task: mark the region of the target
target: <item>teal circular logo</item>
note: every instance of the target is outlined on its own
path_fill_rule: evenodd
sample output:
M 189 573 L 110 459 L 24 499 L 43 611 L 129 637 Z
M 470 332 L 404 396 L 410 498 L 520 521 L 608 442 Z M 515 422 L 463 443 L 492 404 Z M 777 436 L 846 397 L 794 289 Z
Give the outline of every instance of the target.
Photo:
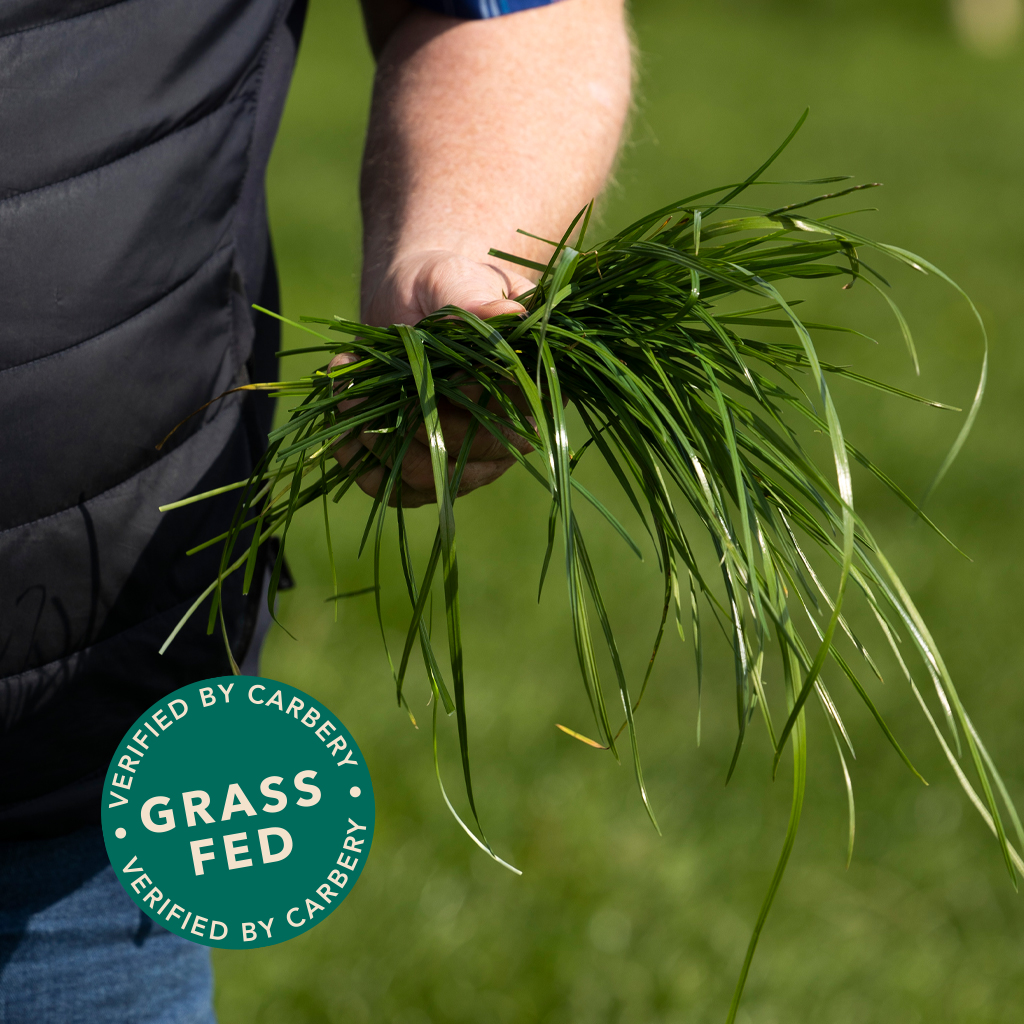
M 168 930 L 206 946 L 236 949 L 273 945 L 300 934 L 326 918 L 350 892 L 364 866 L 373 838 L 375 807 L 369 772 L 357 744 L 337 717 L 303 691 L 265 678 L 225 676 L 182 687 L 152 706 L 129 729 L 111 760 L 102 801 L 102 829 L 108 854 L 122 886 L 140 909 Z

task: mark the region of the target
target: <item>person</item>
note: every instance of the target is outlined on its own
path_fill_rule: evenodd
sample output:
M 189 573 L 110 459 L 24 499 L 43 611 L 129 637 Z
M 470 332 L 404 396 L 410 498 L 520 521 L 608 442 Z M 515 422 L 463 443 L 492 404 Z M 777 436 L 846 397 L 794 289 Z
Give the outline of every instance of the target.
M 250 306 L 279 307 L 264 195 L 264 175 L 301 36 L 306 0 L 7 0 L 0 12 L 0 436 L 0 1020 L 13 1024 L 213 1021 L 208 951 L 161 930 L 128 901 L 108 864 L 98 826 L 101 786 L 110 755 L 129 724 L 164 693 L 229 670 L 221 636 L 207 636 L 205 616 L 196 616 L 162 657 L 160 643 L 216 571 L 218 552 L 185 553 L 225 528 L 234 507 L 231 493 L 161 516 L 157 506 L 246 477 L 263 449 L 273 407 L 266 397 L 241 391 L 190 415 L 233 385 L 276 379 L 277 327 Z M 490 246 L 543 260 L 545 247 L 515 231 L 554 236 L 607 181 L 631 97 L 630 47 L 622 0 L 363 0 L 365 23 L 377 65 L 362 174 L 363 242 L 362 317 L 371 324 L 410 323 L 451 302 L 485 317 L 523 309 L 514 298 L 532 284 L 516 267 L 487 256 Z M 223 597 L 224 633 L 237 660 L 258 655 L 258 595 L 232 580 Z M 466 469 L 463 491 L 487 483 L 508 467 L 495 441 L 480 437 Z M 429 463 L 413 450 L 402 465 L 404 500 L 433 500 Z M 456 442 L 464 426 L 449 408 L 444 429 Z

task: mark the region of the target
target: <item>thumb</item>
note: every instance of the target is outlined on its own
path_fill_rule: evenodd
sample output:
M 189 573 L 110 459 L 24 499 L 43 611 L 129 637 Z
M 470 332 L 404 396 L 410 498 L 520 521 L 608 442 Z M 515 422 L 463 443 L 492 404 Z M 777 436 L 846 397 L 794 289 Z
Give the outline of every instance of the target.
M 513 299 L 504 298 L 496 299 L 482 299 L 464 300 L 461 304 L 466 311 L 474 314 L 482 319 L 486 319 L 497 316 L 513 314 L 517 315 L 524 314 L 526 310 L 523 304 Z

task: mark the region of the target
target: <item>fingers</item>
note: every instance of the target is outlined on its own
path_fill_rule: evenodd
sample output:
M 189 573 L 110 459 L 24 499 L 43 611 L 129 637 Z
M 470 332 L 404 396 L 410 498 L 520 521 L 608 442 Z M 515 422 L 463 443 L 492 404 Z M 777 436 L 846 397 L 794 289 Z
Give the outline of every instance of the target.
M 443 306 L 455 305 L 485 320 L 500 315 L 522 315 L 526 308 L 512 297 L 531 289 L 534 283 L 503 264 L 479 262 L 442 249 L 412 253 L 397 262 L 364 303 L 363 314 L 368 324 L 414 323 Z M 471 442 L 459 489 L 460 496 L 499 477 L 515 462 L 508 446 L 526 454 L 533 447 L 511 428 L 479 426 Z M 409 508 L 436 501 L 427 430 L 421 424 L 401 463 L 402 503 Z M 475 417 L 465 408 L 439 394 L 438 411 L 448 462 L 449 479 Z M 361 449 L 384 451 L 390 436 L 364 433 L 341 446 L 334 456 L 344 465 L 358 457 Z M 388 471 L 378 465 L 359 476 L 359 487 L 375 496 Z M 504 390 L 515 409 L 527 412 L 525 398 L 511 385 Z M 363 399 L 347 400 L 341 397 L 345 385 L 343 379 L 339 386 L 338 410 L 344 414 Z M 361 357 L 345 352 L 332 359 L 330 369 L 356 362 Z M 478 401 L 483 389 L 478 385 L 467 384 L 460 389 L 469 401 Z M 493 396 L 486 408 L 501 420 L 506 414 Z
M 411 443 L 401 464 L 402 501 L 403 507 L 415 507 L 436 501 L 436 495 L 432 464 L 428 447 L 415 439 Z M 460 482 L 458 496 L 465 495 L 479 487 L 494 481 L 510 468 L 515 461 L 514 457 L 505 457 L 466 462 Z M 342 465 L 346 465 L 359 455 L 361 449 L 380 443 L 380 435 L 366 435 L 360 439 L 349 442 L 335 452 L 334 456 Z M 387 469 L 379 465 L 363 473 L 357 480 L 359 487 L 370 496 L 376 496 L 393 462 L 388 460 Z M 447 468 L 449 481 L 453 477 L 456 465 L 455 460 L 449 459 Z M 397 505 L 397 495 L 393 490 L 388 502 L 392 506 Z
M 432 460 L 427 446 L 414 439 L 411 443 L 403 459 L 400 472 L 404 491 L 411 491 L 411 497 L 423 496 L 419 503 L 435 501 L 435 487 Z M 509 456 L 466 463 L 460 481 L 458 495 L 465 494 L 498 478 L 515 462 L 514 458 Z M 370 473 L 360 480 L 360 486 L 368 493 L 375 494 L 380 484 L 381 476 L 370 480 Z M 448 459 L 447 465 L 448 479 L 452 479 L 456 463 L 454 459 Z M 408 503 L 403 492 L 403 505 Z M 389 469 L 393 461 L 388 460 Z
M 468 456 L 469 462 L 511 458 L 508 445 L 525 454 L 533 450 L 531 444 L 509 427 L 496 425 L 492 427 L 480 424 L 470 445 Z M 446 450 L 450 457 L 455 458 L 460 453 L 467 434 L 474 421 L 474 416 L 466 409 L 439 395 L 437 402 L 441 430 Z M 429 445 L 429 436 L 425 425 L 421 424 L 416 433 L 416 439 L 424 446 Z M 504 412 L 493 397 L 487 408 L 494 414 L 504 419 Z
M 328 366 L 328 371 L 359 361 L 360 357 L 354 353 L 343 352 L 336 355 L 330 362 Z M 340 400 L 337 407 L 342 413 L 356 406 L 366 399 Z M 344 391 L 348 383 L 343 379 L 335 383 L 335 393 Z
M 461 478 L 458 492 L 459 496 L 466 494 L 480 487 L 494 482 L 515 464 L 515 458 L 510 456 L 491 460 L 472 462 L 466 464 Z M 450 474 L 455 465 L 450 463 Z
M 415 508 L 435 501 L 435 493 L 433 487 L 427 492 L 418 490 L 403 483 L 401 490 L 402 506 L 408 508 Z M 360 488 L 369 496 L 376 497 L 385 478 L 385 470 L 379 466 L 360 477 L 357 482 Z M 390 507 L 395 507 L 398 502 L 397 488 L 390 496 L 388 503 Z
M 526 313 L 526 308 L 519 302 L 513 299 L 505 298 L 482 298 L 467 298 L 457 304 L 467 311 L 474 314 L 482 319 L 486 319 L 501 315 L 520 315 Z
M 356 353 L 343 352 L 336 355 L 329 363 L 329 371 L 341 366 L 348 365 L 358 361 L 360 357 Z
M 516 460 L 509 454 L 508 445 L 523 453 L 532 451 L 531 445 L 510 428 L 495 426 L 507 443 L 502 442 L 488 427 L 478 428 L 470 445 L 458 493 L 462 495 L 499 478 Z M 428 433 L 421 423 L 403 459 L 401 471 L 402 487 L 402 504 L 406 507 L 416 507 L 436 500 Z M 448 462 L 449 480 L 454 470 L 455 460 L 475 419 L 471 413 L 442 396 L 437 396 L 439 418 L 446 451 L 450 456 Z M 364 433 L 348 441 L 335 451 L 334 456 L 342 466 L 350 464 L 365 450 L 380 452 L 384 456 L 390 444 L 390 435 Z M 357 481 L 361 489 L 371 496 L 376 495 L 384 478 L 385 469 L 377 466 L 362 474 Z M 472 402 L 478 400 L 483 391 L 480 385 L 470 384 L 461 389 Z M 344 352 L 332 360 L 331 367 L 350 364 L 359 357 Z M 519 390 L 509 386 L 507 392 L 514 406 L 521 409 L 525 402 Z M 361 399 L 338 402 L 339 411 L 343 412 L 359 404 Z M 393 507 L 398 500 L 394 492 L 388 500 Z M 499 406 L 493 396 L 489 406 Z M 388 457 L 388 468 L 394 461 Z
M 481 425 L 476 432 L 468 454 L 469 461 L 501 459 L 509 457 L 508 446 L 494 433 L 499 432 L 508 444 L 525 454 L 533 450 L 531 444 L 509 427 L 494 427 L 494 432 L 487 426 Z M 446 451 L 454 457 L 461 451 L 466 435 L 474 421 L 474 416 L 465 408 L 438 394 L 437 403 L 440 423 Z M 523 412 L 527 402 L 517 387 L 509 386 L 503 389 L 514 407 Z M 468 384 L 459 388 L 469 402 L 478 402 L 484 390 L 477 384 Z M 332 360 L 330 367 L 350 364 L 359 358 L 351 353 L 342 353 Z M 343 414 L 366 399 L 339 400 L 337 408 Z M 492 395 L 487 408 L 495 415 L 504 420 L 506 414 Z M 429 445 L 429 436 L 425 425 L 421 424 L 416 433 L 417 440 L 424 445 Z M 372 450 L 380 435 L 362 435 L 363 443 Z

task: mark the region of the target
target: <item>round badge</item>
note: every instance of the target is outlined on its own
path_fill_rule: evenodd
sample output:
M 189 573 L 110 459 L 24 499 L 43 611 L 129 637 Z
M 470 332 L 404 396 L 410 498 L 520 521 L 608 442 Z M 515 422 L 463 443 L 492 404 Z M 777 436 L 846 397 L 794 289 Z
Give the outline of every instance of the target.
M 298 935 L 326 918 L 351 891 L 366 861 L 374 833 L 375 807 L 370 776 L 359 748 L 337 716 L 301 690 L 263 678 L 230 675 L 182 687 L 148 709 L 128 731 L 111 760 L 102 802 L 102 827 L 108 855 L 122 885 L 139 908 L 165 928 L 203 945 L 236 949 L 273 945 Z

